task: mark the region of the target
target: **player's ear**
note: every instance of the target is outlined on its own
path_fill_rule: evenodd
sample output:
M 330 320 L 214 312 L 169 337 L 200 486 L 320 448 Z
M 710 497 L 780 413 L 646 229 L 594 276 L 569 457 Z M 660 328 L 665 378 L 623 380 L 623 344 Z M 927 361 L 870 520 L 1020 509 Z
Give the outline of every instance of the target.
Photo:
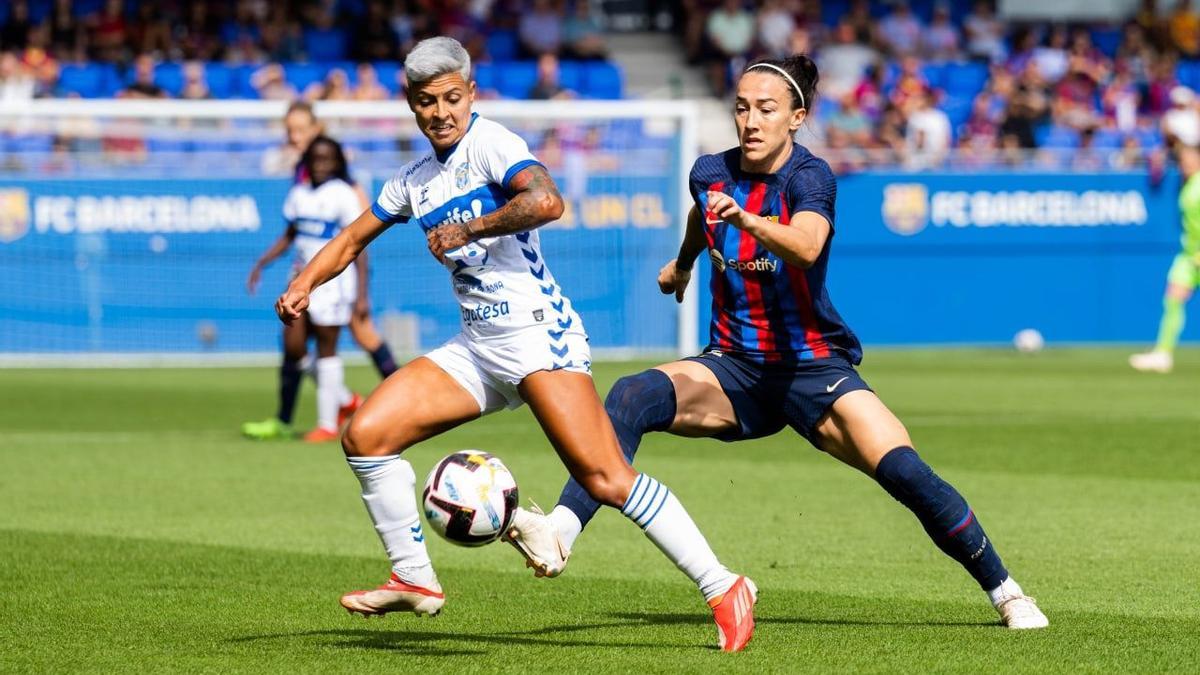
M 793 134 L 798 131 L 803 122 L 807 116 L 807 108 L 799 108 L 792 111 L 792 116 L 789 122 L 789 129 Z
M 476 99 L 477 91 L 477 86 L 476 82 L 473 78 L 468 84 L 468 97 L 469 101 L 473 103 Z

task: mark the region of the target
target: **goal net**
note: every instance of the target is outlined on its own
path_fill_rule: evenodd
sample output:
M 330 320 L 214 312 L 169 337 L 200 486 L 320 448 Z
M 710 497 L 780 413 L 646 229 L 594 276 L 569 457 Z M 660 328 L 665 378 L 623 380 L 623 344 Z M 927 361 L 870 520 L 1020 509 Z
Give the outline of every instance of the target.
M 282 101 L 123 101 L 42 100 L 0 107 L 0 365 L 60 360 L 100 364 L 162 359 L 179 362 L 201 355 L 261 361 L 278 352 L 279 328 L 271 304 L 285 285 L 291 265 L 287 256 L 267 270 L 257 295 L 248 294 L 245 280 L 255 260 L 283 230 L 281 206 L 292 183 L 295 156 L 283 150 Z M 584 320 L 597 356 L 645 356 L 694 351 L 697 343 L 695 293 L 683 307 L 656 291 L 657 269 L 675 254 L 688 202 L 685 173 L 696 153 L 695 110 L 687 101 L 540 102 L 479 101 L 475 110 L 519 133 L 554 176 L 568 205 L 562 220 L 547 226 L 541 239 L 548 262 Z M 411 355 L 433 348 L 458 331 L 459 319 L 447 275 L 426 249 L 424 237 L 413 227 L 395 226 L 370 246 L 371 298 L 375 320 L 395 351 Z M 327 102 L 315 108 L 327 132 L 347 148 L 353 176 L 371 198 L 400 165 L 429 150 L 404 103 Z

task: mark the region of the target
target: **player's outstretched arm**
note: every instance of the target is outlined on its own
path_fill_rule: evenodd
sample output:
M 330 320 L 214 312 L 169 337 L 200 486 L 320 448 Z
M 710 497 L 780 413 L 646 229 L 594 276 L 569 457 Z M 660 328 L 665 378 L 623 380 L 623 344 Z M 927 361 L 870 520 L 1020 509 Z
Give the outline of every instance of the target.
M 290 223 L 284 232 L 260 257 L 254 265 L 247 279 L 247 292 L 252 295 L 256 293 L 259 284 L 262 271 L 275 260 L 286 252 L 292 244 L 296 235 L 295 229 Z
M 316 256 L 306 265 L 276 302 L 276 310 L 280 319 L 288 325 L 301 317 L 309 303 L 309 296 L 314 289 L 338 275 L 348 267 L 368 244 L 389 226 L 367 209 L 320 250 Z
M 675 293 L 677 302 L 682 302 L 685 291 L 690 281 L 695 260 L 707 245 L 701 223 L 700 211 L 693 205 L 688 214 L 685 235 L 676 259 L 669 261 L 659 273 L 658 282 L 661 292 L 665 294 Z
M 812 211 L 800 211 L 793 214 L 788 225 L 783 225 L 743 210 L 732 197 L 721 192 L 709 191 L 708 196 L 709 211 L 718 218 L 749 233 L 766 248 L 789 264 L 805 268 L 811 267 L 819 258 L 831 231 L 830 223 L 823 215 Z
M 508 186 L 513 195 L 504 206 L 484 216 L 461 223 L 447 224 L 430 231 L 427 236 L 431 253 L 441 261 L 445 252 L 453 250 L 477 239 L 514 234 L 534 229 L 561 217 L 564 207 L 561 196 L 553 180 L 542 165 L 532 165 L 516 174 L 511 180 Z

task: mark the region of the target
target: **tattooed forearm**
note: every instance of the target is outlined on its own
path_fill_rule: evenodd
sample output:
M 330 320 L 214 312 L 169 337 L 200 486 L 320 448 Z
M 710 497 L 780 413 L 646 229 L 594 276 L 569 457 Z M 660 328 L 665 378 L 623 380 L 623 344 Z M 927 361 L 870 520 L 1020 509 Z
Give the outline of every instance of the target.
M 564 210 L 563 201 L 553 180 L 542 166 L 534 165 L 519 172 L 510 183 L 510 189 L 515 193 L 509 202 L 495 211 L 467 222 L 467 232 L 472 239 L 500 236 L 531 230 L 559 218 Z

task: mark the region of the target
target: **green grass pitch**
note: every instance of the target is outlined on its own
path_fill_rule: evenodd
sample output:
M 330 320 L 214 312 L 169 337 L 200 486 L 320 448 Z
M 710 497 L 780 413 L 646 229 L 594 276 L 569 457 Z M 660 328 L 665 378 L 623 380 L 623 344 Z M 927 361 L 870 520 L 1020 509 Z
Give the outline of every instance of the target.
M 371 620 L 348 616 L 336 603 L 340 592 L 382 583 L 388 567 L 337 446 L 249 442 L 237 437 L 237 424 L 273 410 L 273 369 L 0 370 L 0 671 L 373 672 L 715 672 L 719 671 L 1092 672 L 1197 671 L 1200 657 L 1200 353 L 1184 353 L 1173 376 L 1136 375 L 1118 350 L 1051 350 L 1029 358 L 1002 351 L 869 351 L 864 375 L 908 425 L 923 456 L 967 496 L 1015 576 L 1048 613 L 1051 629 L 1024 633 L 1005 631 L 973 581 L 931 545 L 912 516 L 868 479 L 824 456 L 790 433 L 739 445 L 654 435 L 644 444 L 637 464 L 674 488 L 729 567 L 753 575 L 761 591 L 757 635 L 743 655 L 718 653 L 708 611 L 693 588 L 635 527 L 615 513 L 602 513 L 581 539 L 564 577 L 535 581 L 509 546 L 459 549 L 430 536 L 431 553 L 449 597 L 443 616 L 430 620 L 400 614 Z M 475 446 L 499 454 L 517 475 L 523 495 L 551 507 L 565 474 L 526 410 L 489 417 L 413 449 L 408 454 L 422 480 L 435 459 L 452 450 Z M 599 387 L 646 364 L 599 365 Z M 353 368 L 349 383 L 365 391 L 375 380 L 368 368 Z M 312 421 L 312 386 L 306 382 L 301 424 Z

